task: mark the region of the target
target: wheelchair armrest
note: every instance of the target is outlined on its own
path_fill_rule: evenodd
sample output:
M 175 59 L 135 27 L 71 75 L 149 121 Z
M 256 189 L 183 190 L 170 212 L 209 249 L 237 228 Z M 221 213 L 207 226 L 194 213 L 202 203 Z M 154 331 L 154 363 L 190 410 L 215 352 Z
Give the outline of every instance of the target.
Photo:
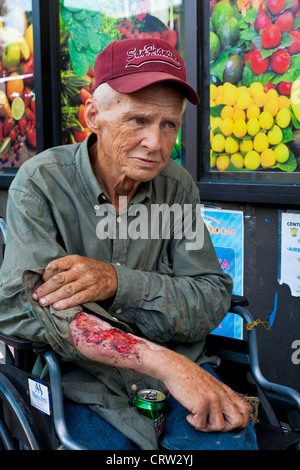
M 0 332 L 0 341 L 2 341 L 7 345 L 15 348 L 16 349 L 31 349 L 32 347 L 32 341 L 25 339 L 20 338 L 18 337 L 5 335 L 5 334 Z
M 231 304 L 230 308 L 231 309 L 238 306 L 245 307 L 249 305 L 249 299 L 243 296 L 237 295 L 232 295 L 231 300 Z
M 14 336 L 10 336 L 0 332 L 0 341 L 3 341 L 7 346 L 11 346 L 17 350 L 30 350 L 36 353 L 43 352 L 44 352 L 50 349 L 50 347 L 48 344 L 36 342 L 18 337 Z

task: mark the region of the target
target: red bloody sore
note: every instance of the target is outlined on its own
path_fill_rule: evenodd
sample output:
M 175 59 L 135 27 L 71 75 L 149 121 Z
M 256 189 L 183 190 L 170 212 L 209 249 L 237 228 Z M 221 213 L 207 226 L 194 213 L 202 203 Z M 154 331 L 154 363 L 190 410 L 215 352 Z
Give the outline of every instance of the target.
M 76 315 L 76 324 L 77 328 L 81 330 L 87 341 L 87 342 L 95 344 L 100 346 L 104 343 L 109 346 L 109 350 L 117 351 L 119 353 L 125 355 L 132 354 L 136 355 L 137 353 L 135 346 L 137 343 L 141 343 L 141 341 L 133 336 L 118 329 L 113 327 L 109 329 L 105 330 L 101 329 L 101 326 L 97 324 L 93 318 L 88 316 L 84 313 Z

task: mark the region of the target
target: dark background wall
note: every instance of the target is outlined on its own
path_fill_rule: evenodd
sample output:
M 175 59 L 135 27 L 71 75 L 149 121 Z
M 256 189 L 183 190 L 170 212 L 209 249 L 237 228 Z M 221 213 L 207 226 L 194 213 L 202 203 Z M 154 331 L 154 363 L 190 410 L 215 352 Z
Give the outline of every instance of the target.
M 280 242 L 280 213 L 288 211 L 297 212 L 297 207 L 258 205 L 227 203 L 218 203 L 218 208 L 243 211 L 244 217 L 244 295 L 250 299 L 249 310 L 255 319 L 269 322 L 273 325 L 267 331 L 262 325 L 256 326 L 259 348 L 259 358 L 262 372 L 268 380 L 286 385 L 300 391 L 300 364 L 293 363 L 292 355 L 296 356 L 296 350 L 292 348 L 292 343 L 297 340 L 300 342 L 300 297 L 292 296 L 289 286 L 284 284 L 280 285 L 278 281 L 279 277 L 279 265 L 281 257 Z M 300 359 L 300 351 L 299 350 L 298 363 Z

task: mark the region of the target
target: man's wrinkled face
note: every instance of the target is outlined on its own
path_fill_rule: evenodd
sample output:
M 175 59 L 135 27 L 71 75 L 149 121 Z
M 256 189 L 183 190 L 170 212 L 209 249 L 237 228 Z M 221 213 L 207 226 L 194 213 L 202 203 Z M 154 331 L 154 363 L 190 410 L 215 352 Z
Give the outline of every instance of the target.
M 179 131 L 182 121 L 182 117 L 185 107 L 185 101 L 180 92 L 169 86 L 153 85 L 142 90 L 131 94 L 118 95 L 117 99 L 107 108 L 100 112 L 99 121 L 100 126 L 98 137 L 101 143 L 100 150 L 108 165 L 111 165 L 110 170 L 114 173 L 119 172 L 121 177 L 126 177 L 135 181 L 148 181 L 158 174 L 164 167 L 168 161 Z

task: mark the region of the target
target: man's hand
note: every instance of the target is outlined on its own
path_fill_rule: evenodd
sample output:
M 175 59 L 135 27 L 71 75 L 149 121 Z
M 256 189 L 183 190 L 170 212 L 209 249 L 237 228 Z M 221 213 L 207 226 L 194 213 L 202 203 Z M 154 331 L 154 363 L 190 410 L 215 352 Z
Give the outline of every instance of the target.
M 52 305 L 57 310 L 61 310 L 82 304 L 88 301 L 101 301 L 109 298 L 115 295 L 117 288 L 117 277 L 115 269 L 110 264 L 76 255 L 70 255 L 50 262 L 44 272 L 43 279 L 44 283 L 33 293 L 33 299 L 39 302 L 42 307 Z
M 211 432 L 215 431 L 226 432 L 246 427 L 248 425 L 252 409 L 250 405 L 237 395 L 234 391 L 197 365 L 186 358 L 177 356 L 174 361 L 169 362 L 167 376 L 165 376 L 164 382 L 170 392 L 190 413 L 186 418 L 188 422 L 198 430 L 205 432 Z

